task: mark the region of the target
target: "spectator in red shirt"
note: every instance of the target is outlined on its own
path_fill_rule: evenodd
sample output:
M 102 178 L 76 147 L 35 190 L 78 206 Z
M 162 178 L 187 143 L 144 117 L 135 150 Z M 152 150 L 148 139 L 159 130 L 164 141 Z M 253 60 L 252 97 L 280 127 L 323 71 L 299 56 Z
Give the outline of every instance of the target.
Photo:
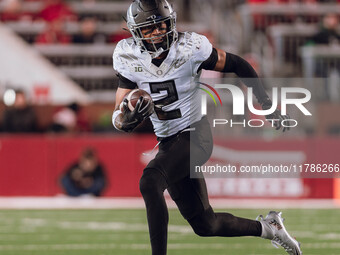
M 262 14 L 253 14 L 253 21 L 254 27 L 255 29 L 264 30 L 269 26 L 274 24 L 279 22 L 274 20 L 276 19 L 270 19 L 267 17 L 271 15 L 269 14 L 266 15 Z M 293 3 L 297 1 L 298 0 L 248 0 L 248 3 L 251 4 L 282 4 L 284 9 L 284 4 Z M 289 14 L 288 13 L 284 19 L 291 22 L 294 18 Z
M 61 20 L 56 20 L 52 22 L 47 24 L 47 27 L 45 31 L 37 36 L 35 43 L 40 44 L 69 44 L 71 41 L 71 36 L 66 33 L 63 28 L 64 22 Z
M 29 13 L 24 13 L 22 10 L 22 2 L 19 0 L 5 0 L 3 3 L 3 9 L 1 14 L 1 18 L 0 20 L 4 22 L 11 21 L 28 20 L 32 20 L 32 15 Z
M 76 15 L 69 6 L 61 0 L 46 0 L 45 6 L 43 8 L 38 15 L 38 19 L 42 19 L 49 22 L 62 19 L 65 20 L 77 20 L 77 16 Z

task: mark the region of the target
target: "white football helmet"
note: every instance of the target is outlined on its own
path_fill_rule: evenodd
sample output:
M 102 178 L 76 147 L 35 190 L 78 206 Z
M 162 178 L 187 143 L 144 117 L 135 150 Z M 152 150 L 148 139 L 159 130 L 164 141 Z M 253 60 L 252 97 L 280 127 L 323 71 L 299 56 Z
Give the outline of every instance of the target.
M 178 34 L 176 30 L 176 14 L 167 0 L 134 0 L 130 6 L 127 12 L 127 25 L 136 43 L 141 49 L 142 51 L 146 51 L 151 54 L 152 58 L 159 56 L 163 52 L 169 50 L 173 43 L 177 40 Z M 150 26 L 155 26 L 159 27 L 164 22 L 167 26 L 166 33 L 161 35 L 147 38 L 144 37 L 140 29 Z M 163 38 L 161 43 L 157 43 L 161 37 Z

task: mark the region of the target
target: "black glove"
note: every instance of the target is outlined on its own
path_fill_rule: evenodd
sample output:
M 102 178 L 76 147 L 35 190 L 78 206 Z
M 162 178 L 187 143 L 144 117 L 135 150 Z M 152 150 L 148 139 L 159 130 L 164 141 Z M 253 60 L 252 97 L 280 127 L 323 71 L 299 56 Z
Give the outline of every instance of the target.
M 272 122 L 272 125 L 278 130 L 282 128 L 283 133 L 284 132 L 290 130 L 290 125 L 289 121 L 285 121 L 286 125 L 287 126 L 282 126 L 282 124 L 281 124 L 283 120 L 287 120 L 290 119 L 289 115 L 281 115 L 280 110 L 276 109 L 273 113 L 265 116 L 268 121 Z M 269 100 L 262 104 L 262 108 L 263 110 L 267 110 L 271 108 L 272 104 L 273 103 Z
M 143 106 L 144 97 L 140 97 L 136 104 L 135 108 L 132 112 L 128 107 L 128 100 L 124 99 L 123 103 L 122 112 L 121 123 L 121 127 L 120 129 L 126 132 L 130 132 L 136 127 L 145 119 L 149 117 L 154 111 L 154 104 L 151 100 L 146 102 L 148 103 Z

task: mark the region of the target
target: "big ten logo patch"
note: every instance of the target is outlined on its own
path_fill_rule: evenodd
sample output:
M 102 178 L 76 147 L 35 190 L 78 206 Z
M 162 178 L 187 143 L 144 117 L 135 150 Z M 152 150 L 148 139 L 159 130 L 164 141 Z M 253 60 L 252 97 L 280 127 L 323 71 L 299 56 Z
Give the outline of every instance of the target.
M 143 68 L 140 66 L 136 66 L 135 68 L 134 66 L 134 71 L 137 72 L 143 72 Z

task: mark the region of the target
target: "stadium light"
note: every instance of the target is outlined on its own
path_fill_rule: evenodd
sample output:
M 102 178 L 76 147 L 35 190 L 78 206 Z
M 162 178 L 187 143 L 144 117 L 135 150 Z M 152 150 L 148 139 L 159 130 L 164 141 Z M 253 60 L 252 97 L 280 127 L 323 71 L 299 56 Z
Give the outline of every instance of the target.
M 15 91 L 13 89 L 9 89 L 5 91 L 3 98 L 4 104 L 7 106 L 12 106 L 14 104 L 16 96 Z

